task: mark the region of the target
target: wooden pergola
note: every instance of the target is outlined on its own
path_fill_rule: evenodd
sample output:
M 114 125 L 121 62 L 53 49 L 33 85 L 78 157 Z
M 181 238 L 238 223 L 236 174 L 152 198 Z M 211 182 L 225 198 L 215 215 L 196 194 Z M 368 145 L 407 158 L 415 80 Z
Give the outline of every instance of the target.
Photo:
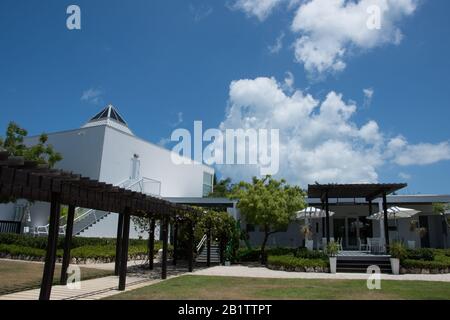
M 189 227 L 188 262 L 188 268 L 191 273 L 193 268 L 194 232 L 194 221 L 188 217 L 201 214 L 199 210 L 189 206 L 177 204 L 141 193 L 135 192 L 91 179 L 71 172 L 53 169 L 33 161 L 28 161 L 21 157 L 15 157 L 4 151 L 0 151 L 0 197 L 5 198 L 26 199 L 32 201 L 50 202 L 50 212 L 48 238 L 44 268 L 39 300 L 50 300 L 55 267 L 61 205 L 67 205 L 69 209 L 67 219 L 61 275 L 61 284 L 67 284 L 67 270 L 69 266 L 75 208 L 80 207 L 110 212 L 119 213 L 116 244 L 115 274 L 119 276 L 119 290 L 125 290 L 128 253 L 129 233 L 131 216 L 147 217 L 150 223 L 149 242 L 149 267 L 153 270 L 154 229 L 156 220 L 160 220 L 163 226 L 161 231 L 163 244 L 162 251 L 161 276 L 164 280 L 167 276 L 168 231 L 170 221 L 174 222 L 175 226 L 181 223 L 187 223 Z M 174 251 L 176 251 L 176 227 L 175 229 Z
M 308 185 L 308 198 L 320 198 L 326 213 L 325 224 L 327 242 L 330 242 L 330 231 L 329 198 L 344 199 L 364 198 L 368 202 L 369 212 L 369 216 L 372 215 L 372 203 L 374 199 L 381 197 L 383 202 L 384 222 L 384 229 L 386 245 L 388 248 L 389 244 L 389 238 L 387 196 L 388 195 L 408 186 L 404 183 L 392 183 L 388 184 L 320 184 Z

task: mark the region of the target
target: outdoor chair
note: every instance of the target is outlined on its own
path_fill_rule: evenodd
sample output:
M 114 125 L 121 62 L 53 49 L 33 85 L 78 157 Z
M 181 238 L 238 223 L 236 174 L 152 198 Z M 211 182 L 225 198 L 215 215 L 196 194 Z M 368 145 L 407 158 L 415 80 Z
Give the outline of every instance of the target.
M 359 251 L 370 251 L 368 245 L 367 241 L 365 244 L 361 238 L 358 238 Z M 368 240 L 369 239 L 365 240 L 368 241 Z

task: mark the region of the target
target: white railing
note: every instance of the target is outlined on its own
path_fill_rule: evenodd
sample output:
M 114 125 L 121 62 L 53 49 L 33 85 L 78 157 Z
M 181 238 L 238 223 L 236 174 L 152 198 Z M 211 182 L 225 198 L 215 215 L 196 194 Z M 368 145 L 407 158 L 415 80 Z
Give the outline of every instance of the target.
M 118 187 L 159 197 L 161 189 L 161 182 L 157 180 L 144 177 L 138 179 L 127 179 L 116 185 Z M 75 216 L 74 223 L 74 234 L 77 234 L 96 222 L 100 219 L 109 214 L 109 213 L 102 212 L 101 214 L 97 214 L 97 210 L 93 209 L 89 209 L 83 213 Z M 45 225 L 36 227 L 35 234 L 40 235 L 48 235 L 49 224 Z M 67 224 L 66 217 L 61 217 L 60 220 L 59 234 L 64 235 L 66 230 Z M 152 185 L 156 185 L 157 191 L 150 190 Z M 76 225 L 81 223 L 81 221 L 85 221 L 84 225 L 82 226 L 75 227 Z M 76 211 L 84 210 L 85 209 L 77 207 Z
M 207 239 L 207 235 L 205 234 L 202 238 L 198 245 L 197 246 L 196 250 L 197 250 L 198 253 L 202 247 Z

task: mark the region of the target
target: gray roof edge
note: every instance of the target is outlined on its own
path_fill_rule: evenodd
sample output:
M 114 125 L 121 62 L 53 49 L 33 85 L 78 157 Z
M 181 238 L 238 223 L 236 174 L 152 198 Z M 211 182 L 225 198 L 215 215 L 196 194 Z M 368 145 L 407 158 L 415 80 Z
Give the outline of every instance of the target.
M 450 203 L 450 195 L 428 194 L 427 195 L 423 194 L 424 195 L 387 195 L 387 202 L 400 203 L 438 203 L 436 202 Z M 356 201 L 358 203 L 368 203 L 364 198 L 356 198 L 340 199 L 337 202 L 335 198 L 330 198 L 330 202 L 333 203 L 339 202 L 340 203 L 352 203 Z M 308 198 L 307 202 L 311 204 L 321 203 L 320 198 Z M 374 203 L 377 202 L 375 198 Z

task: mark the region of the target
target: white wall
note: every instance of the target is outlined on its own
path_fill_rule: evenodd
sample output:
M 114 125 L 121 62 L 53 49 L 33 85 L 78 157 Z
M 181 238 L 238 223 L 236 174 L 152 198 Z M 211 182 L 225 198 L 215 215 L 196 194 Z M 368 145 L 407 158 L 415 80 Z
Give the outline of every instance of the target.
M 55 151 L 60 152 L 63 156 L 63 160 L 57 163 L 55 168 L 71 171 L 93 179 L 98 179 L 100 175 L 100 167 L 102 155 L 105 127 L 98 126 L 96 127 L 85 128 L 74 130 L 48 134 L 48 143 L 54 146 Z M 25 139 L 26 145 L 33 145 L 38 143 L 38 136 Z
M 141 176 L 157 180 L 161 182 L 161 196 L 166 197 L 202 197 L 203 191 L 203 172 L 214 173 L 214 169 L 201 164 L 183 165 L 177 165 L 172 162 L 171 157 L 171 151 L 167 150 L 163 148 L 113 128 L 107 127 L 105 133 L 105 139 L 100 176 L 100 180 L 109 183 L 117 183 L 125 180 L 129 178 L 131 173 L 131 165 L 134 154 L 139 155 Z

